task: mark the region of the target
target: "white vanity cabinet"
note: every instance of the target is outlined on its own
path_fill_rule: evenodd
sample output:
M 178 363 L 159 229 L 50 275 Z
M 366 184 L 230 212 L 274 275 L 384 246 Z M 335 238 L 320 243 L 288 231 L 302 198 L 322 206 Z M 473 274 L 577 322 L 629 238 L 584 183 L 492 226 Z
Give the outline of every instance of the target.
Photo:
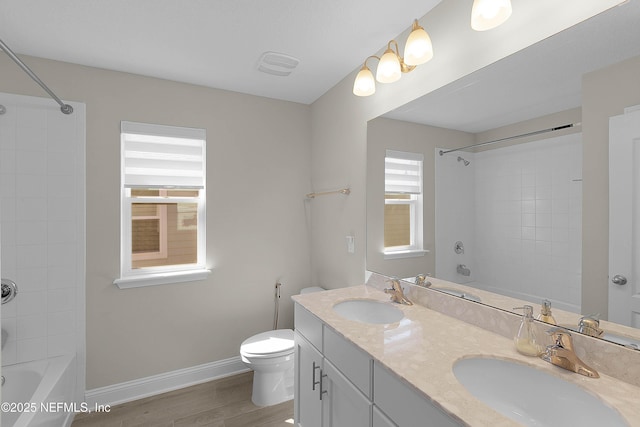
M 296 303 L 295 308 L 295 423 L 299 427 L 457 427 L 461 425 L 425 397 L 379 363 L 373 361 L 371 356 L 327 326 L 317 317 Z
M 296 340 L 295 353 L 295 404 L 294 408 L 296 425 L 300 427 L 371 427 L 371 376 L 372 362 L 368 355 L 322 324 L 322 322 L 303 308 L 295 305 Z

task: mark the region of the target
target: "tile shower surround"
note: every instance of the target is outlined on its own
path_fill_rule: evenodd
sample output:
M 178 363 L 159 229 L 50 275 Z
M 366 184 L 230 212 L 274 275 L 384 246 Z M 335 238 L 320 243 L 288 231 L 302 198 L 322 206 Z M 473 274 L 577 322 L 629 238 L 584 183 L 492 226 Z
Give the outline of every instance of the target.
M 83 184 L 77 178 L 82 171 L 81 156 L 83 151 L 77 134 L 78 114 L 64 115 L 47 101 L 47 105 L 24 106 L 7 105 L 7 112 L 0 117 L 0 201 L 1 277 L 15 280 L 19 290 L 18 297 L 2 306 L 2 328 L 8 332 L 8 340 L 2 352 L 2 364 L 6 365 L 64 354 L 76 353 L 78 334 L 78 299 L 80 261 L 85 254 L 79 254 L 79 241 L 84 238 L 81 226 L 82 222 L 78 186 Z
M 446 183 L 439 194 L 437 220 L 439 229 L 447 234 L 438 237 L 439 247 L 445 247 L 442 261 L 438 263 L 438 277 L 461 283 L 473 281 L 490 286 L 514 297 L 523 299 L 550 298 L 556 307 L 579 312 L 581 301 L 582 154 L 581 134 L 577 133 L 475 153 L 460 153 L 473 163 L 465 168 L 453 156 L 438 165 L 438 181 Z M 456 240 L 464 240 L 466 252 L 458 256 L 448 249 Z M 465 263 L 471 270 L 471 277 L 456 275 L 455 268 L 456 263 Z

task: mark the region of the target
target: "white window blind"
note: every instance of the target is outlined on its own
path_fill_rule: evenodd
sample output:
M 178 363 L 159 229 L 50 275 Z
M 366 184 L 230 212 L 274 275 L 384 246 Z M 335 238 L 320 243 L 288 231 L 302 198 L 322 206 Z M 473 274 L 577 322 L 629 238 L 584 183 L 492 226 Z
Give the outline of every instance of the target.
M 421 194 L 422 184 L 422 167 L 424 156 L 420 153 L 413 153 L 390 150 L 386 150 L 385 163 L 385 193 Z
M 206 133 L 204 129 L 178 127 L 121 121 L 121 129 L 123 184 L 125 188 L 183 188 L 200 189 L 204 188 L 205 178 L 205 149 Z

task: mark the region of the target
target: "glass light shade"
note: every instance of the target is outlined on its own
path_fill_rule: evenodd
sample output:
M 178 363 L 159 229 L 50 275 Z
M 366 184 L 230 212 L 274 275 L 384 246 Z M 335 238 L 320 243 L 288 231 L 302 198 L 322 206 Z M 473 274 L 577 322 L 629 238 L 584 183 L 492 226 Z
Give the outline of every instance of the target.
M 358 96 L 369 96 L 375 93 L 375 82 L 374 77 L 372 73 L 369 68 L 363 65 L 362 69 L 358 73 L 354 82 L 353 93 Z
M 381 58 L 378 65 L 376 75 L 376 81 L 383 83 L 392 83 L 400 79 L 401 75 L 401 68 L 398 56 L 393 50 L 387 49 Z
M 415 22 L 413 31 L 410 34 L 405 45 L 404 56 L 404 61 L 406 65 L 414 66 L 424 64 L 433 58 L 433 48 L 431 40 L 427 32 Z
M 489 30 L 498 26 L 505 22 L 510 17 L 512 12 L 512 8 L 510 0 L 474 0 L 471 18 L 471 27 L 477 31 L 482 31 Z

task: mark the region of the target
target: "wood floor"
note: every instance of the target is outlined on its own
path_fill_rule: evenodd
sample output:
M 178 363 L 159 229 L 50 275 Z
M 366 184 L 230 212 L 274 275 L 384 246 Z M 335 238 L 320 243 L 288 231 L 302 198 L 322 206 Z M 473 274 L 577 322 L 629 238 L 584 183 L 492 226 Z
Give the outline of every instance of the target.
M 253 371 L 214 381 L 115 406 L 107 413 L 96 413 L 78 414 L 71 427 L 127 427 L 138 426 L 161 427 L 206 426 L 214 427 L 293 427 L 293 400 L 269 407 L 257 407 L 251 401 Z

